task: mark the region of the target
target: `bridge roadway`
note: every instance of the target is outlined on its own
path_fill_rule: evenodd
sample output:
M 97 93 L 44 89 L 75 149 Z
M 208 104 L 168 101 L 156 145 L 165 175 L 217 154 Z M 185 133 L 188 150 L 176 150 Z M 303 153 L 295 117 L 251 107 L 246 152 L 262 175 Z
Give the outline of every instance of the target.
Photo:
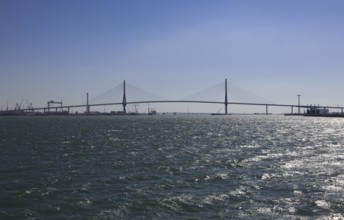
M 61 109 L 80 108 L 89 106 L 90 107 L 102 106 L 115 105 L 123 105 L 123 102 L 118 102 L 114 103 L 106 103 L 92 104 L 86 105 L 88 104 L 72 105 L 63 106 L 49 107 L 42 107 L 27 109 L 21 109 L 21 111 L 37 111 L 42 110 L 44 111 L 50 109 L 54 109 L 56 110 Z M 134 104 L 141 104 L 162 103 L 184 103 L 217 104 L 225 104 L 224 102 L 216 101 L 205 101 L 185 100 L 158 100 L 154 101 L 132 101 L 126 102 L 127 105 Z M 262 106 L 266 106 L 266 114 L 268 114 L 268 107 L 290 107 L 291 109 L 291 113 L 293 113 L 293 108 L 307 108 L 311 107 L 308 105 L 302 105 L 282 104 L 260 103 L 255 103 L 235 102 L 228 102 L 228 105 L 241 105 Z M 318 108 L 337 109 L 341 109 L 342 114 L 343 112 L 344 107 L 334 106 L 317 106 Z

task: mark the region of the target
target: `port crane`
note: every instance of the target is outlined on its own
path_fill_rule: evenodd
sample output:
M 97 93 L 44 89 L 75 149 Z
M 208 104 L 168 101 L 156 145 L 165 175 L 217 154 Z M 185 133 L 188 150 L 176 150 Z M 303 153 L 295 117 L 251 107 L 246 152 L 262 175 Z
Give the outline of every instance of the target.
M 54 101 L 55 100 L 51 100 L 47 102 L 48 110 L 48 112 L 50 112 L 50 108 L 52 105 L 59 104 L 62 110 L 63 106 L 63 105 L 62 101 L 58 102 Z M 56 109 L 57 111 L 57 108 Z

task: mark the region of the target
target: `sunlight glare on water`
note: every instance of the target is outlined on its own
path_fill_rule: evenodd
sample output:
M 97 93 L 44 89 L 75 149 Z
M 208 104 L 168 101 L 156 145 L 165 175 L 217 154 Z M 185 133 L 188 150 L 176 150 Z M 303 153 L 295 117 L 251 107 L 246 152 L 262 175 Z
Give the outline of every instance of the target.
M 138 218 L 157 219 L 183 219 L 187 218 L 200 219 L 214 218 L 219 219 L 275 218 L 304 219 L 318 218 L 327 219 L 343 218 L 344 212 L 344 175 L 343 170 L 344 120 L 337 118 L 319 118 L 272 116 L 208 116 L 202 115 L 166 116 L 95 117 L 0 117 L 0 146 L 1 150 L 0 181 L 0 219 L 44 219 L 48 218 L 91 219 L 134 219 Z

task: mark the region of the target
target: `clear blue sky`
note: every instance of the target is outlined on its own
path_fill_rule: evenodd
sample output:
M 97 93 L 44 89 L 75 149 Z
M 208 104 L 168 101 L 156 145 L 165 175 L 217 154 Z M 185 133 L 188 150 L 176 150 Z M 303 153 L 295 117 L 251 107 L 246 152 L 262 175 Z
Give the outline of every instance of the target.
M 302 94 L 302 102 L 306 104 L 339 105 L 344 106 L 344 0 L 338 0 L 96 0 L 0 0 L 0 107 L 4 108 L 8 99 L 11 106 L 26 98 L 36 106 L 46 105 L 47 100 L 63 100 L 66 104 L 83 103 L 87 91 L 94 97 L 118 85 L 124 80 L 153 93 L 170 98 L 181 98 L 221 82 L 226 78 L 231 82 L 276 103 L 297 103 L 297 94 Z

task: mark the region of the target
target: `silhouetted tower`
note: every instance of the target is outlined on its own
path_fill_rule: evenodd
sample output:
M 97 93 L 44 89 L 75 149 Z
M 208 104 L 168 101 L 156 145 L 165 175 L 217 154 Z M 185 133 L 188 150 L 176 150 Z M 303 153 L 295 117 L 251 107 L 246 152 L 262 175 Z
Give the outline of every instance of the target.
M 123 86 L 123 99 L 122 103 L 123 107 L 123 114 L 126 114 L 126 103 L 127 105 L 126 98 L 126 92 L 125 81 L 124 79 Z
M 224 101 L 225 107 L 225 113 L 227 116 L 228 112 L 228 103 L 227 88 L 227 79 L 225 79 L 225 103 Z
M 89 93 L 87 93 L 87 100 L 86 113 L 89 114 L 90 112 L 89 98 Z
M 300 105 L 300 97 L 301 95 L 300 94 L 296 96 L 298 96 L 298 114 L 301 114 Z

